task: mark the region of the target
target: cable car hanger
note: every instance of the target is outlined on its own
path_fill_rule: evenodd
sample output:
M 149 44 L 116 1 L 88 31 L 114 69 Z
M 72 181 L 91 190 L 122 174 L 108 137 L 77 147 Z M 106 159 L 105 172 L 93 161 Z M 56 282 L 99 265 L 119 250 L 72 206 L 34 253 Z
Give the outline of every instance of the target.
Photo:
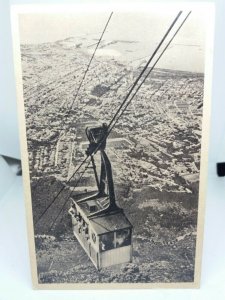
M 90 143 L 88 150 L 86 153 L 87 154 L 85 158 L 80 164 L 72 175 L 68 180 L 67 183 L 71 181 L 72 179 L 86 162 L 90 157 L 90 160 L 76 183 L 74 189 L 77 186 L 91 162 L 93 163 L 93 156 L 100 150 L 102 157 L 102 161 L 105 161 L 106 165 L 108 162 L 108 158 L 104 151 L 104 145 L 106 144 L 106 140 L 109 135 L 121 116 L 122 116 L 128 106 L 137 93 L 160 59 L 172 41 L 187 19 L 191 12 L 188 13 L 178 28 L 172 36 L 172 37 L 166 45 L 156 61 L 145 76 L 141 83 L 139 85 L 134 93 L 129 100 L 129 98 L 141 78 L 156 55 L 162 45 L 174 26 L 181 15 L 183 11 L 180 11 L 172 23 L 153 53 L 144 67 L 137 78 L 134 82 L 131 88 L 110 122 L 109 125 L 105 125 L 96 129 L 103 131 L 99 135 L 97 141 L 93 129 L 95 128 L 89 129 L 89 137 L 86 130 L 86 133 Z M 41 214 L 34 224 L 36 225 L 40 220 L 46 212 L 52 205 L 56 200 L 60 194 L 66 187 L 64 185 L 50 203 Z M 62 209 L 61 207 L 60 212 L 55 219 L 51 227 L 51 229 L 69 199 L 72 193 L 72 191 L 69 196 L 64 203 Z M 111 17 L 112 12 L 100 38 L 101 40 Z M 80 88 L 89 68 L 90 62 L 87 69 L 79 87 Z M 100 39 L 94 51 L 95 53 L 100 42 Z M 90 63 L 93 59 L 94 55 L 92 55 Z M 119 115 L 120 111 L 122 113 Z M 77 92 L 76 98 L 78 94 Z

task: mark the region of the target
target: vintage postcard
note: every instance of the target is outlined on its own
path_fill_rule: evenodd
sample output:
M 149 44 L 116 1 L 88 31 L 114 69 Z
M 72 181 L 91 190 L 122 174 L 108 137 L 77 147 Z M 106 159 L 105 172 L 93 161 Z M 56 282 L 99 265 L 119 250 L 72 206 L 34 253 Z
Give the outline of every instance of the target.
M 163 4 L 99 5 L 87 5 L 61 6 L 13 6 L 12 11 L 12 23 L 21 141 L 21 148 L 32 273 L 34 288 L 63 288 L 109 288 L 198 287 L 200 282 L 205 192 L 206 188 L 207 159 L 209 126 L 213 20 L 213 6 L 208 4 L 194 5 Z

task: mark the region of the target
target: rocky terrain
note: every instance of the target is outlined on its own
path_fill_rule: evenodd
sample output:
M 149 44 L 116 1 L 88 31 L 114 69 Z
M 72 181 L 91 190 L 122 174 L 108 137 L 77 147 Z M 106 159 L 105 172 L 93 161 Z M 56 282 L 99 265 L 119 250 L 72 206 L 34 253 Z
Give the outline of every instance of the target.
M 133 246 L 133 263 L 107 268 L 98 272 L 70 231 L 71 224 L 67 212 L 69 202 L 54 225 L 54 220 L 71 190 L 76 179 L 68 180 L 84 157 L 86 144 L 85 127 L 91 124 L 109 122 L 131 85 L 138 75 L 144 62 L 140 61 L 140 65 L 122 61 L 112 57 L 97 57 L 93 62 L 78 96 L 75 100 L 76 90 L 90 58 L 90 41 L 83 39 L 69 38 L 58 42 L 33 45 L 21 45 L 24 90 L 33 212 L 34 219 L 37 219 L 63 186 L 64 190 L 35 228 L 35 235 L 39 280 L 44 283 L 55 282 L 192 282 L 194 275 L 196 232 L 198 204 L 198 192 L 200 160 L 202 103 L 204 79 L 203 74 L 171 70 L 155 69 L 138 93 L 109 137 L 107 151 L 112 163 L 117 200 L 134 227 Z M 94 190 L 94 181 L 91 170 L 87 171 L 75 192 Z

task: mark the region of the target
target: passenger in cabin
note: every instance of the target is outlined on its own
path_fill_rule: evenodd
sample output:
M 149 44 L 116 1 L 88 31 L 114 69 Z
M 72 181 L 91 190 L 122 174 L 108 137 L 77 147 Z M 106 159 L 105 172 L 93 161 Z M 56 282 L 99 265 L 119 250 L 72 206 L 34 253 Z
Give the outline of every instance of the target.
M 74 217 L 76 213 L 75 209 L 72 207 L 69 209 L 69 214 Z
M 120 247 L 125 246 L 130 244 L 130 231 L 129 229 L 125 229 L 123 230 L 117 231 L 116 234 L 116 247 Z
M 76 217 L 77 222 L 81 222 L 82 220 L 80 213 L 79 213 L 78 214 L 77 213 L 75 217 Z
M 76 207 L 74 203 L 73 204 L 72 202 L 71 206 L 76 212 Z
M 71 201 L 71 206 L 68 212 L 69 212 L 70 215 L 74 217 L 75 216 L 77 212 L 75 204 L 72 202 Z
M 89 235 L 89 231 L 87 227 L 84 232 L 84 233 L 86 240 L 89 240 L 90 239 Z
M 114 245 L 114 232 L 110 232 L 105 234 L 104 234 L 100 236 L 100 251 L 105 251 L 110 250 L 115 248 Z
M 106 250 L 106 246 L 101 240 L 100 243 L 100 249 L 101 251 L 105 251 Z
M 121 247 L 124 243 L 125 238 L 121 236 L 122 237 L 117 237 L 116 242 L 116 247 Z
M 87 223 L 83 220 L 82 229 L 84 235 L 87 240 L 89 238 L 88 227 Z
M 81 233 L 83 224 L 83 220 L 80 214 L 78 212 L 78 219 L 77 217 L 78 223 L 78 232 Z
M 93 242 L 96 243 L 96 236 L 93 232 L 91 235 L 92 239 Z
M 68 212 L 71 216 L 72 218 L 72 226 L 75 226 L 77 223 L 77 212 L 76 208 L 74 204 L 72 204 L 71 207 Z

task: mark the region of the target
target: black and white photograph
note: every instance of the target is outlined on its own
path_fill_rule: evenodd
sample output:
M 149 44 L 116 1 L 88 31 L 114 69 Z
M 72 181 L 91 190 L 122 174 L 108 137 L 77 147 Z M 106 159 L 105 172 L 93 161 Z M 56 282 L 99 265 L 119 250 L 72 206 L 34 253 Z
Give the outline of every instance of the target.
M 108 9 L 46 10 L 19 12 L 17 16 L 18 37 L 15 41 L 16 55 L 21 72 L 16 75 L 22 87 L 18 103 L 20 114 L 23 173 L 26 190 L 26 204 L 31 261 L 34 285 L 40 288 L 62 286 L 66 288 L 79 286 L 94 287 L 145 287 L 193 286 L 199 285 L 204 206 L 204 175 L 202 183 L 200 175 L 206 167 L 202 156 L 208 149 L 203 144 L 204 110 L 209 104 L 204 91 L 206 76 L 207 36 L 210 25 L 210 12 L 171 5 L 155 5 L 143 7 L 112 10 Z

